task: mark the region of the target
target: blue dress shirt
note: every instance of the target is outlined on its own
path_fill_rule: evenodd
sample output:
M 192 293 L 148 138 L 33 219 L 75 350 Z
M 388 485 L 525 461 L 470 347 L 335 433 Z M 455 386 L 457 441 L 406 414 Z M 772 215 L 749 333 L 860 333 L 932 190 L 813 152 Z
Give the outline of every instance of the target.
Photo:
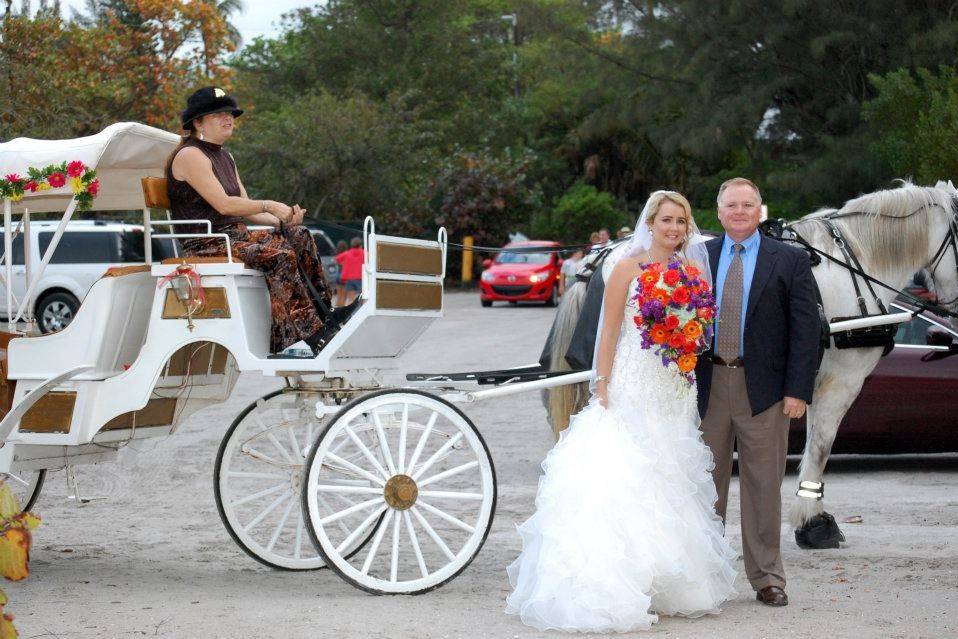
M 740 334 L 740 351 L 739 356 L 744 356 L 744 327 L 750 289 L 757 261 L 760 242 L 760 235 L 757 230 L 742 242 L 743 248 L 741 255 L 743 266 L 743 291 L 739 330 Z M 724 328 L 720 324 L 723 289 L 728 270 L 734 255 L 734 242 L 729 236 L 725 235 L 719 258 L 715 288 L 717 306 L 719 310 L 719 321 L 716 325 L 715 340 L 714 344 L 717 344 L 718 332 Z

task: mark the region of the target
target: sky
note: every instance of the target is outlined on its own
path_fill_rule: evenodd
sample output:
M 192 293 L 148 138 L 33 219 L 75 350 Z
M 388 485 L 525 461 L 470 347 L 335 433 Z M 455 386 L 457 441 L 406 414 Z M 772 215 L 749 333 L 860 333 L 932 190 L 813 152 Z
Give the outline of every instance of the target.
M 282 15 L 292 10 L 317 4 L 317 0 L 243 0 L 245 8 L 241 14 L 234 16 L 232 21 L 241 33 L 244 42 L 248 42 L 257 37 L 275 37 L 279 32 L 279 24 Z M 70 8 L 83 9 L 85 4 L 83 0 L 61 0 L 64 16 L 70 16 Z

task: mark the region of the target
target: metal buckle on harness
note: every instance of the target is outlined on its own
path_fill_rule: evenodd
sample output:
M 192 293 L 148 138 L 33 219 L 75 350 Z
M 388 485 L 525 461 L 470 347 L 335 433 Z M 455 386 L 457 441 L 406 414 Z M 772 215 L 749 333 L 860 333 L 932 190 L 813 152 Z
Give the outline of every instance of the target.
M 800 483 L 799 490 L 795 493 L 799 497 L 817 500 L 822 500 L 824 491 L 824 482 L 802 481 Z

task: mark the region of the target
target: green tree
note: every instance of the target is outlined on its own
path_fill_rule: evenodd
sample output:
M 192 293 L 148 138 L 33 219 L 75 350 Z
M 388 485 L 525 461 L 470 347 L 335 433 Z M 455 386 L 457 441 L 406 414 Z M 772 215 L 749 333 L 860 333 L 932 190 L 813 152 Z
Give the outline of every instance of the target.
M 561 197 L 551 211 L 543 211 L 537 216 L 533 225 L 533 232 L 540 238 L 557 240 L 566 244 L 584 244 L 588 242 L 591 233 L 605 227 L 614 235 L 615 231 L 625 225 L 631 226 L 632 222 L 618 206 L 611 194 L 597 190 L 594 186 L 577 182 Z
M 896 175 L 913 177 L 918 183 L 932 184 L 941 179 L 958 181 L 958 156 L 954 153 L 958 145 L 958 76 L 954 67 L 942 65 L 936 73 L 924 68 L 917 68 L 914 73 L 901 69 L 881 76 L 873 75 L 871 80 L 878 92 L 877 96 L 865 104 L 863 116 L 876 130 L 878 137 L 872 148 L 892 169 Z

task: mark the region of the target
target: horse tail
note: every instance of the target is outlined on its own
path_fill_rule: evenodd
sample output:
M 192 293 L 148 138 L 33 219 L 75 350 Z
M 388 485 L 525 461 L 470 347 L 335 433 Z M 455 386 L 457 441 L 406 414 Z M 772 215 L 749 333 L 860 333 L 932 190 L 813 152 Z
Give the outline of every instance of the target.
M 582 310 L 587 288 L 586 282 L 577 282 L 567 289 L 561 300 L 553 326 L 553 335 L 550 353 L 550 371 L 569 371 L 571 368 L 565 358 L 578 320 Z M 561 432 L 567 428 L 571 415 L 577 412 L 587 404 L 590 395 L 588 382 L 573 385 L 566 385 L 553 388 L 548 391 L 547 408 L 549 421 L 557 442 Z

